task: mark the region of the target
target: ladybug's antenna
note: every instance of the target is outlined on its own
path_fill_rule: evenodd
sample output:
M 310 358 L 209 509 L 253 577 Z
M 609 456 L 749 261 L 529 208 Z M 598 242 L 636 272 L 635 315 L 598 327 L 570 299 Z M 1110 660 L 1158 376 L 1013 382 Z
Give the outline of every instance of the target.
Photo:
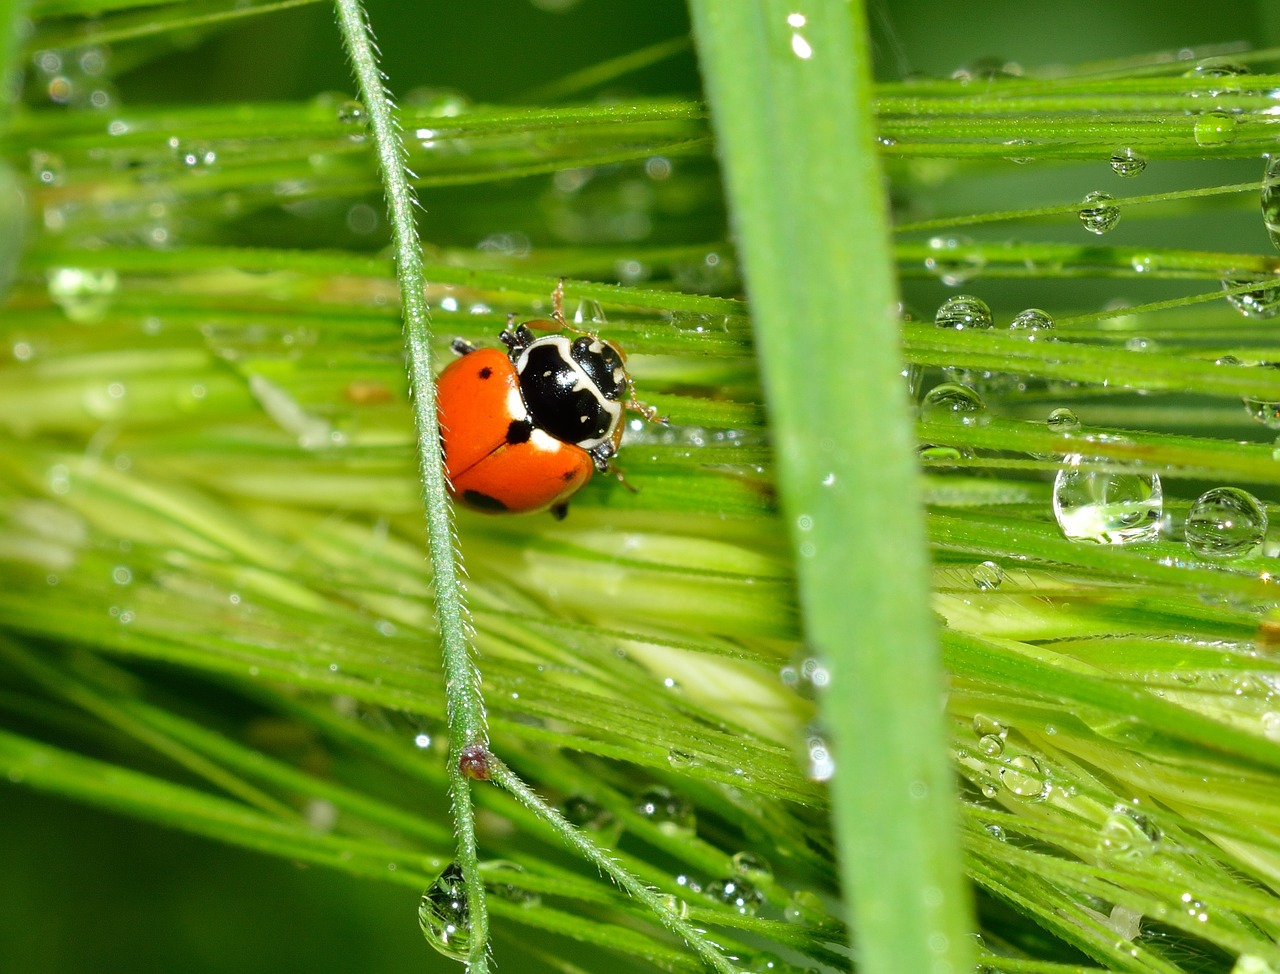
M 566 321 L 563 308 L 564 302 L 564 278 L 561 277 L 552 293 L 552 319 L 562 328 L 566 326 Z

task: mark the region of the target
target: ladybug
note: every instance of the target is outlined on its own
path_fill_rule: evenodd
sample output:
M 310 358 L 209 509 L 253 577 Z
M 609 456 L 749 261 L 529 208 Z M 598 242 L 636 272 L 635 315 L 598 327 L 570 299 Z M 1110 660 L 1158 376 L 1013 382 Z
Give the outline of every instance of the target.
M 487 513 L 531 513 L 549 510 L 558 518 L 566 516 L 568 500 L 589 481 L 594 471 L 608 472 L 622 438 L 624 413 L 628 405 L 652 421 L 656 411 L 635 401 L 621 348 L 593 334 L 534 336 L 531 327 L 548 331 L 567 329 L 562 310 L 562 286 L 553 293 L 553 321 L 533 320 L 511 328 L 513 316 L 498 337 L 506 349 L 478 348 L 458 338 L 451 345 L 457 357 L 437 377 L 437 402 L 445 463 L 451 495 L 464 506 Z

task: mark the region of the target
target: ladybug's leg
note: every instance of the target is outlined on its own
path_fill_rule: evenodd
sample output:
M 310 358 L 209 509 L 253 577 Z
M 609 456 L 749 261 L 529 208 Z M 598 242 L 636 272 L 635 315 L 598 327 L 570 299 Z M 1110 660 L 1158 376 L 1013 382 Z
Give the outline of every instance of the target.
M 554 518 L 559 521 L 565 519 L 568 513 L 568 502 L 562 502 L 551 507 L 549 511 Z
M 659 423 L 664 425 L 668 424 L 668 417 L 660 416 L 656 407 L 644 403 L 637 399 L 633 389 L 628 389 L 628 395 L 627 406 L 633 411 L 639 413 L 646 421 Z
M 609 472 L 611 462 L 616 453 L 616 448 L 612 441 L 606 441 L 588 451 L 594 462 L 597 470 L 602 473 Z
M 460 357 L 476 351 L 476 347 L 469 342 L 461 338 L 454 338 L 451 342 L 450 347 L 454 354 Z

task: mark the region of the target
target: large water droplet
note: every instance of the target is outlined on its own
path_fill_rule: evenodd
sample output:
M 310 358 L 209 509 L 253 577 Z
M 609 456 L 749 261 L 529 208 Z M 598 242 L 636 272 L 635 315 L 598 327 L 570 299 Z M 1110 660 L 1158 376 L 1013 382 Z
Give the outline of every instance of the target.
M 488 863 L 484 875 L 486 889 L 498 898 L 524 906 L 531 907 L 539 905 L 541 898 L 537 892 L 527 889 L 525 885 L 527 872 L 523 866 L 515 862 L 504 860 L 495 860 Z
M 735 874 L 759 881 L 766 881 L 772 879 L 773 875 L 772 867 L 764 857 L 748 851 L 741 851 L 734 854 L 731 858 L 732 869 Z
M 976 330 L 991 329 L 994 323 L 990 309 L 986 303 L 977 297 L 963 294 L 950 297 L 941 304 L 935 315 L 936 327 L 960 330 Z
M 365 126 L 368 122 L 368 117 L 365 107 L 360 101 L 353 99 L 345 99 L 336 106 L 336 118 L 342 125 L 359 126 Z
M 1048 792 L 1048 786 L 1038 761 L 1030 755 L 1023 754 L 1013 757 L 1000 772 L 1000 781 L 1004 788 L 1012 794 L 1020 798 L 1039 799 L 1046 797 Z
M 716 879 L 708 883 L 705 890 L 706 894 L 728 906 L 735 912 L 744 915 L 754 915 L 764 900 L 764 894 L 743 876 L 735 876 Z
M 993 591 L 998 590 L 1004 579 L 1004 570 L 996 563 L 992 561 L 984 561 L 972 570 L 972 579 L 975 586 L 979 591 Z
M 1078 214 L 1081 224 L 1091 233 L 1099 235 L 1107 233 L 1117 225 L 1121 217 L 1120 209 L 1114 205 L 1114 197 L 1107 193 L 1099 191 L 1092 191 L 1083 198 Z
M 1224 112 L 1208 112 L 1196 116 L 1194 123 L 1193 132 L 1196 143 L 1202 147 L 1210 148 L 1229 144 L 1235 141 L 1237 134 L 1237 124 L 1235 116 Z
M 952 383 L 943 383 L 931 389 L 923 398 L 920 408 L 920 418 L 926 422 L 948 425 L 979 426 L 989 422 L 986 403 L 975 391 L 965 386 Z
M 591 798 L 581 795 L 568 796 L 561 804 L 559 810 L 566 820 L 576 827 L 596 832 L 607 828 L 614 823 L 614 815 Z
M 1125 863 L 1135 863 L 1144 860 L 1156 849 L 1160 836 L 1159 830 L 1152 826 L 1146 816 L 1126 805 L 1117 805 L 1104 821 L 1098 832 L 1096 850 L 1102 856 Z
M 460 865 L 452 862 L 423 894 L 418 911 L 419 924 L 425 938 L 439 953 L 456 960 L 466 962 L 471 942 L 471 931 L 465 883 Z
M 1074 411 L 1067 407 L 1057 407 L 1051 411 L 1047 418 L 1046 425 L 1052 430 L 1060 433 L 1072 431 L 1080 427 L 1080 422 Z
M 925 267 L 948 286 L 957 286 L 980 274 L 987 262 L 984 253 L 972 239 L 965 237 L 933 237 L 927 243 L 928 253 L 924 260 Z
M 693 806 L 686 798 L 675 794 L 665 787 L 653 787 L 642 792 L 635 800 L 635 809 L 666 834 L 692 834 L 696 828 L 696 816 Z
M 1255 497 L 1242 489 L 1231 487 L 1218 487 L 1205 492 L 1192 505 L 1185 526 L 1185 536 L 1188 544 L 1196 554 L 1208 557 L 1233 557 L 1247 553 L 1261 543 L 1266 533 L 1268 521 L 1266 512 Z
M 1243 405 L 1250 416 L 1256 421 L 1271 429 L 1280 429 L 1280 401 L 1269 399 L 1249 397 L 1242 397 Z M 1254 367 L 1280 370 L 1280 362 L 1260 362 Z M 1235 364 L 1225 363 L 1220 359 L 1218 364 Z
M 1273 245 L 1280 251 L 1280 152 L 1268 157 L 1264 172 L 1263 184 L 1261 194 L 1261 206 L 1264 224 Z
M 1246 317 L 1256 319 L 1266 319 L 1274 317 L 1280 310 L 1280 279 L 1273 275 L 1253 275 L 1248 277 L 1235 277 L 1223 279 L 1221 283 L 1224 290 L 1228 292 L 1225 296 L 1228 302 Z M 1247 290 L 1237 290 L 1247 285 L 1257 285 Z
M 1127 178 L 1138 175 L 1147 168 L 1148 161 L 1145 156 L 1126 146 L 1115 150 L 1110 159 L 1111 168 L 1117 175 Z
M 1014 317 L 1009 326 L 1009 330 L 1015 337 L 1019 337 L 1029 341 L 1050 341 L 1055 339 L 1053 332 L 1055 326 L 1052 317 L 1042 310 L 1035 308 L 1028 308 Z
M 1158 474 L 1092 468 L 1089 460 L 1077 453 L 1066 457 L 1055 478 L 1052 503 L 1055 517 L 1065 536 L 1071 540 L 1111 544 L 1121 544 L 1152 540 L 1158 536 L 1161 516 L 1163 512 L 1162 490 Z

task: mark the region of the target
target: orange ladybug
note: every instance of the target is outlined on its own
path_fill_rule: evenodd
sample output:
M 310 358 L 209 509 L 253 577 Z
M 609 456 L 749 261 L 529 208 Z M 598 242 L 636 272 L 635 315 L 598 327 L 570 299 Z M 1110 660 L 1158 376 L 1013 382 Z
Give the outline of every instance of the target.
M 621 348 L 590 333 L 572 337 L 555 333 L 536 339 L 528 326 L 550 329 L 565 328 L 560 287 L 554 293 L 554 321 L 533 321 L 503 330 L 499 337 L 506 349 L 477 348 L 457 338 L 451 346 L 458 356 L 437 377 L 438 410 L 446 469 L 452 496 L 466 507 L 489 513 L 531 513 L 550 509 L 557 518 L 566 515 L 568 500 L 589 481 L 594 471 L 608 472 L 622 437 L 624 411 L 628 405 L 653 420 L 655 411 L 635 401 Z

